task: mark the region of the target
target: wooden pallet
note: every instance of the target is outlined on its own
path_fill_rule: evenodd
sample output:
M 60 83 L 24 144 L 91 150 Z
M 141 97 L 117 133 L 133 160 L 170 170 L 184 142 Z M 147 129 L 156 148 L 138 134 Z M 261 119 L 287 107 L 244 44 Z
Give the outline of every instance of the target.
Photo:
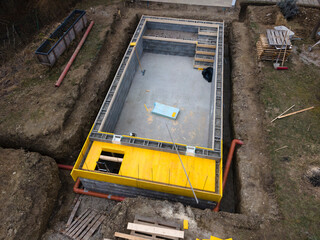
M 283 44 L 283 43 L 288 46 L 291 46 L 291 42 L 289 38 L 289 35 L 286 36 L 286 31 L 282 30 L 267 29 L 266 31 L 267 33 L 268 44 L 271 46 L 280 46 L 280 48 Z
M 88 209 L 81 214 L 63 231 L 61 233 L 71 238 L 71 239 L 80 240 L 88 240 L 98 228 L 105 218 L 106 217 L 102 214 L 101 214 L 94 210 Z
M 135 218 L 134 223 L 142 224 L 147 226 L 151 226 L 164 228 L 177 230 L 181 230 L 181 226 L 179 224 L 171 222 L 169 223 L 162 220 L 157 220 L 150 218 L 140 216 L 136 215 Z M 131 230 L 130 235 L 143 238 L 145 239 L 149 239 L 156 240 L 154 239 L 174 240 L 178 240 L 179 238 L 165 236 L 158 234 L 152 234 L 135 231 Z
M 281 59 L 282 60 L 284 56 L 284 49 L 281 50 L 276 48 L 275 46 L 270 46 L 266 37 L 264 34 L 261 34 L 259 39 L 256 44 L 257 51 L 257 55 L 259 60 L 265 60 L 272 61 L 276 60 L 280 51 L 280 55 L 279 59 Z M 285 62 L 289 56 L 292 52 L 292 49 L 288 48 L 286 52 L 285 58 Z

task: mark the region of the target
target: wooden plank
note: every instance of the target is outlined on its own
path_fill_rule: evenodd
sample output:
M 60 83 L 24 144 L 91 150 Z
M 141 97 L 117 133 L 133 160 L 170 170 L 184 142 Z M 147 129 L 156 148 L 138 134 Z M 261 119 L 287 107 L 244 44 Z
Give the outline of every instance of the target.
M 197 44 L 198 48 L 199 47 L 209 48 L 216 49 L 216 45 L 212 45 L 202 44 Z
M 90 214 L 90 209 L 88 209 L 85 211 L 77 218 L 76 219 L 63 233 L 67 234 L 68 233 L 72 231 L 73 231 L 74 227 L 75 229 L 77 225 L 78 226 L 80 222 Z
M 134 240 L 150 240 L 148 239 L 136 236 L 131 235 L 118 232 L 115 232 L 114 236 L 117 237 L 125 239 Z
M 210 52 L 200 51 L 196 50 L 196 54 L 209 55 L 214 56 L 215 54 L 215 52 Z
M 184 232 L 182 231 L 160 227 L 155 227 L 143 225 L 142 224 L 128 223 L 127 229 L 151 234 L 155 234 L 163 236 L 175 237 L 180 238 L 184 238 Z
M 270 29 L 269 29 L 267 29 L 267 38 L 270 45 L 274 44 L 273 34 L 272 36 L 271 31 Z
M 215 61 L 213 59 L 199 58 L 195 58 L 195 61 L 198 61 L 209 62 L 213 63 Z
M 266 34 L 269 44 L 272 44 L 270 35 L 270 31 L 268 28 L 266 31 Z
M 210 66 L 200 65 L 195 65 L 193 66 L 195 69 L 202 70 L 207 68 Z
M 74 232 L 72 236 L 71 234 L 71 237 L 76 238 L 82 233 L 82 232 L 89 224 L 94 218 L 97 214 L 97 212 L 92 212 L 92 214 L 87 218 L 83 221 L 82 225 L 77 228 Z
M 81 202 L 81 199 L 78 199 L 71 213 L 66 225 L 68 227 L 70 226 L 79 207 Z
M 197 33 L 199 34 L 197 35 L 211 36 L 217 36 L 217 32 L 205 32 L 201 31 Z
M 273 45 L 277 45 L 277 39 L 275 34 L 274 31 L 271 30 L 271 34 L 273 38 Z
M 314 108 L 314 106 L 307 108 L 294 112 L 284 115 L 278 117 L 278 119 L 284 118 L 289 116 L 297 114 L 303 112 L 310 110 Z
M 193 40 L 176 39 L 174 38 L 157 37 L 153 36 L 143 36 L 143 39 L 153 40 L 162 41 L 175 42 L 184 43 L 193 44 L 197 44 L 197 41 Z
M 146 221 L 144 217 L 143 219 L 145 220 L 138 219 L 140 220 L 135 219 L 134 222 L 135 223 L 153 227 L 161 227 L 165 229 L 173 229 L 180 230 L 180 228 L 175 226 L 170 225 L 167 223 L 161 222 L 163 223 L 153 222 L 155 221 L 151 219 Z M 155 234 L 149 234 L 136 231 L 133 230 L 129 233 L 132 235 L 145 238 L 151 240 L 160 238 L 164 238 Z M 174 237 L 170 237 L 166 236 L 165 238 L 168 240 L 179 240 L 179 238 Z
M 105 217 L 103 214 L 99 219 L 92 227 L 88 232 L 82 239 L 84 240 L 88 240 L 100 225 L 103 221 L 105 218 Z
M 277 31 L 273 31 L 273 32 L 276 37 L 276 45 L 282 45 L 282 41 L 279 35 L 279 32 Z
M 92 211 L 93 212 L 90 212 L 88 216 L 82 219 L 80 220 L 82 221 L 78 221 L 78 224 L 74 227 L 73 228 L 73 229 L 67 232 L 66 235 L 70 237 L 74 236 L 83 225 L 86 224 L 88 218 L 90 218 L 96 213 Z
M 272 120 L 271 123 L 273 122 L 281 116 L 283 115 L 295 106 L 295 104 L 293 105 L 282 113 Z
M 163 19 L 158 19 L 146 18 L 146 21 L 153 22 L 163 23 L 176 24 L 181 25 L 198 26 L 204 26 L 213 28 L 217 28 L 220 26 L 217 24 L 211 24 L 199 23 L 184 21 L 171 20 Z
M 162 219 L 158 219 L 158 217 L 156 220 L 153 218 L 137 215 L 135 217 L 134 223 L 136 223 L 144 225 L 158 227 L 162 227 L 166 229 L 172 229 L 181 230 L 181 224 L 179 224 L 175 222 L 169 222 Z M 148 234 L 151 236 L 146 236 L 146 234 L 134 231 L 131 231 L 130 234 L 136 236 L 145 238 L 150 239 L 156 239 L 163 238 L 160 236 L 155 235 L 157 234 Z M 179 238 L 173 237 L 168 237 L 167 235 L 166 239 L 171 240 L 179 240 Z
M 82 239 L 91 228 L 91 227 L 97 222 L 101 215 L 97 214 L 99 215 L 96 215 L 95 217 L 86 228 L 86 229 L 83 230 L 81 234 L 77 237 L 77 240 L 78 240 Z

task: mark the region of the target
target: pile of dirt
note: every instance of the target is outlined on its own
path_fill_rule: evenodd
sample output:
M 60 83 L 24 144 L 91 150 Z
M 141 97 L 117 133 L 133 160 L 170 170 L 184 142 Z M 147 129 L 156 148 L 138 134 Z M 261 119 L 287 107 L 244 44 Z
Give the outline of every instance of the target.
M 43 156 L 37 153 L 26 152 L 22 150 L 4 149 L 0 147 L 0 187 L 1 191 L 0 200 L 1 209 L 0 214 L 0 239 L 38 239 L 45 230 L 57 197 L 60 186 L 60 182 L 58 174 L 58 169 L 54 160 L 48 157 Z
M 248 235 L 251 230 L 250 236 L 256 236 L 254 231 L 258 229 L 261 223 L 258 218 L 245 216 L 246 215 L 233 214 L 222 212 L 216 213 L 209 209 L 202 210 L 186 206 L 180 203 L 176 203 L 165 201 L 153 200 L 139 197 L 132 199 L 128 198 L 124 201 L 119 203 L 109 212 L 107 212 L 107 217 L 102 226 L 101 233 L 105 238 L 114 239 L 114 232 L 130 233 L 127 229 L 127 222 L 133 222 L 136 215 L 151 218 L 155 220 L 159 219 L 164 220 L 169 223 L 172 222 L 177 223 L 182 225 L 183 220 L 188 220 L 189 225 L 189 229 L 185 231 L 185 239 L 193 239 L 197 238 L 202 239 L 208 239 L 212 235 L 222 238 L 226 238 L 238 236 L 241 234 Z

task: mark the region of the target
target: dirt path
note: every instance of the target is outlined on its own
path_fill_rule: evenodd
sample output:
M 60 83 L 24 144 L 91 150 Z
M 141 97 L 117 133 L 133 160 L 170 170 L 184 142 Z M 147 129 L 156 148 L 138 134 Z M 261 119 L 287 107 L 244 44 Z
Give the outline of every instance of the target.
M 253 46 L 249 31 L 245 23 L 235 22 L 232 26 L 232 39 L 235 41 L 232 47 L 233 55 L 233 69 L 232 73 L 233 89 L 233 117 L 235 137 L 243 140 L 245 144 L 237 150 L 237 159 L 236 163 L 240 189 L 240 197 L 241 201 L 240 206 L 240 212 L 246 214 L 250 214 L 269 215 L 276 214 L 277 210 L 275 201 L 271 198 L 272 190 L 272 179 L 271 174 L 270 161 L 266 155 L 266 144 L 263 124 L 264 120 L 264 113 L 260 103 L 259 96 L 260 87 L 259 80 L 259 74 L 255 55 L 252 54 Z

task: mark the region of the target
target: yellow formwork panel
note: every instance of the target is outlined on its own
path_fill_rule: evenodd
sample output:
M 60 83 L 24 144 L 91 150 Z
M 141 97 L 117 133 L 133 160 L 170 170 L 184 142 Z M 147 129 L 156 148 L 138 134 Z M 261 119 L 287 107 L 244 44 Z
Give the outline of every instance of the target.
M 72 173 L 73 179 L 82 178 L 111 183 L 140 188 L 150 190 L 161 192 L 189 197 L 193 198 L 193 194 L 190 188 L 185 188 L 177 186 L 161 183 L 154 182 L 138 179 L 122 176 L 116 174 L 108 173 L 103 173 L 98 171 L 74 169 Z M 218 202 L 220 201 L 222 196 L 218 194 L 211 192 L 200 190 L 195 189 L 196 196 L 200 199 Z
M 98 161 L 102 151 L 105 151 L 124 154 L 124 156 L 119 173 L 120 176 L 130 177 L 135 179 L 144 180 L 178 186 L 188 188 L 190 187 L 177 154 L 160 151 L 146 149 L 109 143 L 94 141 L 83 166 L 83 170 L 95 170 L 97 160 Z M 215 160 L 182 155 L 181 157 L 191 182 L 193 188 L 206 191 L 215 192 L 216 161 Z M 222 169 L 216 169 L 220 172 Z

